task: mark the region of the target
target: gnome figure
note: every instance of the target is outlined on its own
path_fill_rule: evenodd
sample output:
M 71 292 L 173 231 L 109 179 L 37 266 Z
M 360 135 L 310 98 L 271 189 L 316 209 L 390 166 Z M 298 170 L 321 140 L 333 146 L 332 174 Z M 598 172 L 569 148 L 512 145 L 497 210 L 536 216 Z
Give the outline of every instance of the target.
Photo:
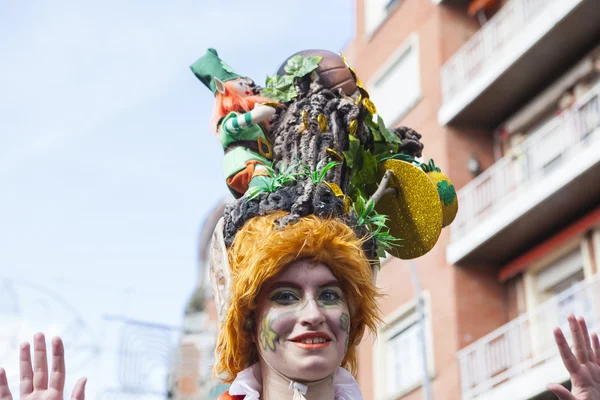
M 264 185 L 264 181 L 270 179 L 267 167 L 271 167 L 272 153 L 272 147 L 265 133 L 268 128 L 268 121 L 276 112 L 277 102 L 255 94 L 253 81 L 237 74 L 224 62 L 219 57 L 216 50 L 211 48 L 190 67 L 192 71 L 215 95 L 215 105 L 211 121 L 211 125 L 223 147 L 225 153 L 222 170 L 228 187 L 235 198 L 241 198 L 251 186 Z

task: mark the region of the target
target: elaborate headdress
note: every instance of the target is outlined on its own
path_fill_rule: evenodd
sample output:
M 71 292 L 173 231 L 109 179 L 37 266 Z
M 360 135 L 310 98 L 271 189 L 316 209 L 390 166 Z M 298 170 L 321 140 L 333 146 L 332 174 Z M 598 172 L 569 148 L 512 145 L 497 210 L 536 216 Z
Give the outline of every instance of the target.
M 282 102 L 270 122 L 266 136 L 272 148 L 272 162 L 264 179 L 226 207 L 223 218 L 214 232 L 211 277 L 221 328 L 218 344 L 216 370 L 229 381 L 240 371 L 257 361 L 247 326 L 256 305 L 255 299 L 262 284 L 296 259 L 309 258 L 325 263 L 341 282 L 350 301 L 352 328 L 349 348 L 343 363 L 351 372 L 355 364 L 355 351 L 366 327 L 375 330 L 379 319 L 376 302 L 377 292 L 374 283 L 380 259 L 386 252 L 403 260 L 418 257 L 429 251 L 437 241 L 442 227 L 451 223 L 457 210 L 456 194 L 452 185 L 432 161 L 425 163 L 419 161 L 423 147 L 418 133 L 406 127 L 388 129 L 355 73 L 341 56 L 324 50 L 309 50 L 292 55 L 279 69 L 278 74 L 268 79 L 262 95 Z

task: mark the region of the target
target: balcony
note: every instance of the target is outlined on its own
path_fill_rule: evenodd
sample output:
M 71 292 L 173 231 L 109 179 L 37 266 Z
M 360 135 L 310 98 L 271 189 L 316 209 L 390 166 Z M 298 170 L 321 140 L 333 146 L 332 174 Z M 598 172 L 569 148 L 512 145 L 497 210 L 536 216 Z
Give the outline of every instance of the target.
M 573 59 L 578 59 L 596 44 L 600 29 L 600 9 L 597 5 L 597 0 L 509 0 L 493 17 L 441 67 L 443 103 L 437 118 L 441 124 L 472 124 L 493 129 L 556 76 L 569 67 Z
M 474 262 L 500 266 L 526 249 L 547 238 L 554 232 L 600 203 L 600 109 L 600 82 L 572 106 L 570 110 L 562 113 L 536 129 L 523 143 L 463 187 L 458 193 L 460 209 L 451 227 L 451 240 L 446 253 L 448 262 L 452 264 Z
M 514 400 L 529 399 L 543 391 L 547 383 L 565 382 L 569 376 L 560 359 L 554 341 L 552 332 L 554 327 L 560 326 L 569 341 L 571 340 L 566 317 L 568 313 L 584 316 L 591 331 L 597 331 L 600 327 L 600 275 L 596 274 L 590 280 L 581 282 L 552 298 L 535 309 L 510 322 L 458 352 L 461 380 L 462 399 L 504 400 L 508 398 Z

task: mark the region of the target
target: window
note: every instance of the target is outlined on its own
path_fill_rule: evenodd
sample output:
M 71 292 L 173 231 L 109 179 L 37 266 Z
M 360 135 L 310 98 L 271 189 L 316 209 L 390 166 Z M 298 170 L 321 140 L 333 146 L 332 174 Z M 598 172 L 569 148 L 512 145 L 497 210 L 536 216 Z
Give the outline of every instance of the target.
M 400 4 L 400 0 L 364 0 L 365 24 L 365 31 L 368 36 L 372 35 L 384 21 L 393 11 L 396 5 Z
M 424 297 L 425 330 L 422 331 L 416 308 L 416 301 L 412 301 L 390 316 L 379 332 L 375 354 L 375 361 L 376 399 L 394 399 L 422 385 L 424 362 L 422 352 L 423 339 L 427 347 L 426 351 L 427 363 L 430 376 L 433 376 L 433 368 L 429 308 L 429 298 L 426 293 Z
M 414 33 L 383 66 L 380 71 L 375 74 L 368 84 L 369 93 L 377 109 L 378 114 L 382 117 L 387 126 L 392 126 L 408 113 L 420 99 L 421 95 L 419 59 L 418 36 Z
M 565 332 L 568 332 L 567 314 L 572 313 L 579 316 L 583 316 L 588 320 L 593 320 L 594 310 L 594 299 L 591 293 L 582 282 L 590 276 L 590 266 L 591 262 L 588 243 L 586 237 L 574 239 L 560 248 L 555 249 L 552 253 L 532 265 L 524 277 L 526 292 L 527 307 L 530 314 L 530 344 L 532 353 L 536 356 L 541 356 L 554 348 L 552 336 L 547 334 L 557 325 Z
M 576 247 L 575 249 L 562 256 L 544 268 L 537 272 L 535 277 L 536 283 L 536 288 L 538 292 L 547 295 L 543 297 L 556 295 L 579 281 L 583 280 L 583 262 L 580 248 Z

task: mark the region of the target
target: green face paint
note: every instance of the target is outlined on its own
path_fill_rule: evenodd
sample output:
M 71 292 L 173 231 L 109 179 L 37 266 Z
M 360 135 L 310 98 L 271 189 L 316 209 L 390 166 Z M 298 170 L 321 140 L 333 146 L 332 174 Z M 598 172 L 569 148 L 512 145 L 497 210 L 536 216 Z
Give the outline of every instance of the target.
M 350 321 L 349 315 L 346 313 L 342 313 L 339 318 L 340 328 L 345 332 L 349 333 Z
M 260 327 L 259 336 L 261 345 L 264 351 L 270 350 L 274 352 L 276 349 L 276 344 L 279 339 L 279 334 L 273 330 L 272 325 L 273 321 L 270 319 L 268 314 L 262 317 Z
M 347 333 L 347 336 L 345 342 L 345 352 L 347 351 L 349 342 L 350 324 L 350 318 L 348 314 L 343 312 L 340 316 L 339 321 L 339 325 L 341 330 Z

